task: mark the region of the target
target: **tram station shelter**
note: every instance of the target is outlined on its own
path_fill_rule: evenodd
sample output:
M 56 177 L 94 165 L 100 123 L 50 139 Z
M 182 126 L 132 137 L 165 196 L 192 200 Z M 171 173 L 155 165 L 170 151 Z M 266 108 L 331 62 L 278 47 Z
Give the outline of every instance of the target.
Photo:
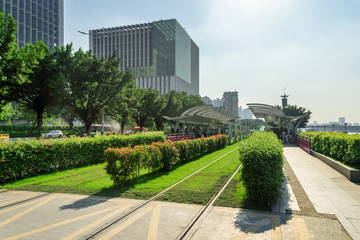
M 290 133 L 291 129 L 294 133 L 296 133 L 298 128 L 307 115 L 295 116 L 291 116 L 287 115 L 280 109 L 273 106 L 264 104 L 256 103 L 248 103 L 247 105 L 250 109 L 255 117 L 258 118 L 263 118 L 268 125 L 274 128 L 286 128 Z
M 215 107 L 211 105 L 205 105 L 203 106 L 198 106 L 190 108 L 184 111 L 180 116 L 176 117 L 172 117 L 164 116 L 170 123 L 173 129 L 177 129 L 181 128 L 181 132 L 185 133 L 202 132 L 203 134 L 211 131 L 215 131 L 217 133 L 225 133 L 229 136 L 229 140 L 237 141 L 250 132 L 248 127 L 241 126 L 238 116 L 236 116 L 222 109 Z

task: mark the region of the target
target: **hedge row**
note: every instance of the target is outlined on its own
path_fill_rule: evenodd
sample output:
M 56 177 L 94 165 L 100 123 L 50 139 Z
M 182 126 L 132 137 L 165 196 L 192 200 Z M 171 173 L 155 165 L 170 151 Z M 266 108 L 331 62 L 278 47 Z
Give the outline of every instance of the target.
M 311 137 L 311 149 L 315 151 L 328 156 L 336 159 L 344 163 L 356 166 L 360 166 L 360 134 L 350 135 L 346 133 L 319 132 L 313 132 L 305 134 Z
M 243 164 L 242 171 L 242 180 L 244 183 L 249 200 L 261 205 L 267 204 L 269 201 L 276 200 L 281 194 L 281 185 L 284 176 L 282 167 L 283 165 L 283 146 L 281 142 L 273 132 L 254 132 L 252 135 L 241 143 L 239 148 L 240 160 Z
M 9 134 L 11 139 L 12 138 L 35 137 L 36 135 L 36 128 L 32 130 L 33 127 L 28 125 L 0 125 L 0 134 Z M 52 130 L 58 130 L 62 131 L 65 135 L 69 135 L 70 133 L 70 129 L 68 125 L 64 125 L 60 126 L 42 126 L 41 130 L 43 134 Z M 84 131 L 84 127 L 80 126 L 74 126 L 73 129 L 72 134 L 75 134 L 80 133 Z
M 34 176 L 41 174 L 55 172 L 60 170 L 83 166 L 104 162 L 104 151 L 109 147 L 121 147 L 151 144 L 153 142 L 164 142 L 165 140 L 163 133 L 141 133 L 132 135 L 121 135 L 99 136 L 92 138 L 82 138 L 76 137 L 63 139 L 15 141 L 7 143 L 0 143 L 0 184 L 22 178 Z
M 191 140 L 186 140 L 175 142 L 167 141 L 163 143 L 157 142 L 147 146 L 137 146 L 133 148 L 129 147 L 119 148 L 108 148 L 105 152 L 106 170 L 115 184 L 122 184 L 125 180 L 136 179 L 141 169 L 147 169 L 149 173 L 160 170 L 171 171 L 175 165 L 181 162 L 191 161 L 200 156 L 217 150 L 226 146 L 226 135 L 218 135 L 206 138 Z

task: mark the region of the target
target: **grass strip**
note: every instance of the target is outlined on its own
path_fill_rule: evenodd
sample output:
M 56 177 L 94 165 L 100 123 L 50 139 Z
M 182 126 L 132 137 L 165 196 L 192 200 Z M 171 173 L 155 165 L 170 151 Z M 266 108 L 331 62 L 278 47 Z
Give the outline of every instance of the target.
M 239 153 L 236 149 L 235 151 L 229 154 L 207 168 L 170 190 L 157 200 L 166 201 L 182 203 L 199 204 L 205 205 L 220 188 L 226 181 L 229 177 L 236 169 L 240 165 L 239 158 Z
M 99 164 L 86 167 L 49 174 L 35 177 L 0 186 L 0 188 L 15 189 L 31 191 L 54 192 L 59 192 L 77 194 L 95 195 L 99 196 L 118 197 L 140 199 L 148 199 L 168 187 L 197 170 L 239 146 L 239 142 L 225 148 L 202 157 L 197 160 L 179 166 L 171 172 L 157 172 L 148 174 L 146 170 L 142 171 L 136 182 L 127 183 L 121 186 L 113 184 L 109 177 L 104 170 L 104 164 Z M 237 153 L 236 149 L 235 151 L 227 156 Z M 237 164 L 239 162 L 236 156 Z M 208 167 L 213 167 L 214 164 Z M 204 169 L 201 173 L 206 170 Z

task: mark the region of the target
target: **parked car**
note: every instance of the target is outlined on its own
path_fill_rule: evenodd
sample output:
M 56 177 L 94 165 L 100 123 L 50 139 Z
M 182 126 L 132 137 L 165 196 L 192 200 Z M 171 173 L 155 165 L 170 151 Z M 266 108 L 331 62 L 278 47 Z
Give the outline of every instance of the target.
M 46 138 L 61 138 L 63 137 L 63 133 L 59 130 L 54 130 L 43 134 L 43 137 Z

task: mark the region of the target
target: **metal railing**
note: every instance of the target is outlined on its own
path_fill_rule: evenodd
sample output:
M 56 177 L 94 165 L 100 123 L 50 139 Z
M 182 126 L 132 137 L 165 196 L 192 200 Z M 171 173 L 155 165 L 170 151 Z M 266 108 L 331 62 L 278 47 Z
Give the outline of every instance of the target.
M 189 139 L 192 140 L 190 139 L 195 139 L 195 138 L 193 133 L 180 133 L 176 134 L 168 134 L 166 138 L 166 140 L 175 141 L 185 140 Z
M 308 153 L 312 152 L 311 151 L 311 138 L 309 137 L 301 136 L 301 138 L 298 134 L 295 138 L 295 141 L 296 145 Z

